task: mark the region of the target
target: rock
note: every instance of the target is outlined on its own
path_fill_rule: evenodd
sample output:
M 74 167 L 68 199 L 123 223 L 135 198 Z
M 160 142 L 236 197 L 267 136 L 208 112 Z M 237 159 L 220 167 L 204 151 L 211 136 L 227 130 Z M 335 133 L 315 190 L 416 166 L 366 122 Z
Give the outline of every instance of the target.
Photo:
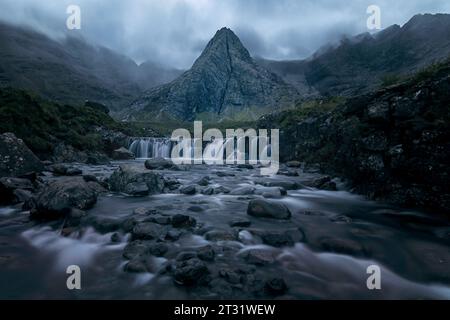
M 99 182 L 96 176 L 92 175 L 83 175 L 83 177 L 84 181 L 89 182 Z
M 280 187 L 286 190 L 296 190 L 301 188 L 302 186 L 299 184 L 295 182 L 291 181 L 267 181 L 269 182 L 261 181 L 257 181 L 257 183 L 267 187 Z
M 205 176 L 200 179 L 193 182 L 196 184 L 202 186 L 208 186 L 210 182 L 210 180 L 211 180 L 209 176 Z
M 157 210 L 150 208 L 140 207 L 133 210 L 133 212 L 134 215 L 146 215 L 144 216 L 156 214 L 159 212 Z
M 190 186 L 181 187 L 180 189 L 180 193 L 187 195 L 192 195 L 196 194 L 197 191 L 195 185 L 188 185 Z
M 111 190 L 117 192 L 122 192 L 137 196 L 159 193 L 163 191 L 164 187 L 164 179 L 160 175 L 150 171 L 141 170 L 127 165 L 122 165 L 119 169 L 115 171 L 109 179 L 109 182 Z
M 234 177 L 235 175 L 234 173 L 223 171 L 218 171 L 214 173 L 219 177 Z
M 194 258 L 195 259 L 191 259 L 184 261 L 180 261 L 175 264 L 175 269 L 173 275 L 175 283 L 180 285 L 187 286 L 192 286 L 198 284 L 203 277 L 209 273 L 209 271 L 204 262 Z
M 179 253 L 176 258 L 177 261 L 184 261 L 198 257 L 195 251 L 184 251 Z
M 95 165 L 108 165 L 110 164 L 110 160 L 105 154 L 99 153 L 91 153 L 87 155 L 87 158 L 85 162 L 88 164 Z
M 162 229 L 160 225 L 154 223 L 148 222 L 143 222 L 145 223 L 140 223 L 135 226 L 132 231 L 132 236 L 133 240 L 149 240 L 158 239 L 164 235 L 164 230 Z
M 241 276 L 236 272 L 232 270 L 226 269 L 222 269 L 219 271 L 219 275 L 223 278 L 227 280 L 226 281 L 232 284 L 239 284 L 241 281 Z
M 114 150 L 111 155 L 112 159 L 117 160 L 128 160 L 133 159 L 135 158 L 134 154 L 127 149 L 123 147 L 120 148 L 115 150 Z
M 192 217 L 185 215 L 179 214 L 177 214 L 172 217 L 172 226 L 176 228 L 187 228 L 194 227 L 196 224 L 196 220 Z
M 166 235 L 165 239 L 171 241 L 177 241 L 180 237 L 182 233 L 180 231 L 176 230 L 169 230 Z
M 337 253 L 354 255 L 359 256 L 365 256 L 366 252 L 362 244 L 359 243 L 350 239 L 336 238 L 327 237 L 320 239 L 320 245 L 323 250 Z
M 54 148 L 53 152 L 53 156 L 52 160 L 56 163 L 83 163 L 87 162 L 88 157 L 87 153 L 76 149 L 74 147 L 70 145 L 66 145 L 65 143 L 60 143 Z
M 164 256 L 168 251 L 169 250 L 169 246 L 163 243 L 157 243 L 150 246 L 149 246 L 148 250 L 150 254 L 155 256 L 160 257 Z
M 19 178 L 8 177 L 0 178 L 0 204 L 6 205 L 13 204 L 26 201 L 31 195 L 30 191 L 34 190 L 34 187 L 30 180 Z
M 197 255 L 199 259 L 206 261 L 214 261 L 215 256 L 215 252 L 212 246 L 211 245 L 207 245 L 197 249 Z
M 274 263 L 275 261 L 274 253 L 272 251 L 264 249 L 250 249 L 246 251 L 245 250 L 244 256 L 247 262 L 251 264 L 258 265 L 266 265 Z
M 137 240 L 130 242 L 124 249 L 123 256 L 124 258 L 129 260 L 134 259 L 134 258 L 139 256 L 143 256 L 149 253 L 149 244 L 143 241 L 139 240 Z
M 241 187 L 234 189 L 230 192 L 230 195 L 250 195 L 254 194 L 256 188 L 252 186 L 244 186 L 242 187 Z
M 268 292 L 269 294 L 276 295 L 283 295 L 287 290 L 287 286 L 285 282 L 282 278 L 272 278 L 265 283 L 265 288 Z
M 98 232 L 103 233 L 108 233 L 116 231 L 121 228 L 122 222 L 122 221 L 116 219 L 99 217 L 94 217 L 90 219 L 89 218 L 89 222 Z
M 172 220 L 171 217 L 162 215 L 155 215 L 145 220 L 147 221 L 162 225 L 170 225 Z
M 280 198 L 283 196 L 287 195 L 287 191 L 283 188 L 279 187 L 265 187 L 261 188 L 258 188 L 255 192 L 256 195 L 261 195 L 265 198 Z
M 304 182 L 305 185 L 309 187 L 320 189 L 325 184 L 330 182 L 331 181 L 331 177 L 329 176 L 321 176 L 319 177 L 307 182 Z
M 213 187 L 209 187 L 204 189 L 200 192 L 204 195 L 213 195 L 214 193 L 214 189 Z
M 145 161 L 145 168 L 149 169 L 150 170 L 157 170 L 172 169 L 176 168 L 172 161 L 164 159 L 165 158 L 157 158 L 153 159 L 149 159 Z
M 299 176 L 298 172 L 294 170 L 290 169 L 281 169 L 276 173 L 279 175 L 289 176 L 294 177 Z
M 297 230 L 286 230 L 284 231 L 267 231 L 257 232 L 253 231 L 254 235 L 255 234 L 262 238 L 263 243 L 271 246 L 276 247 L 293 246 L 297 242 L 303 240 L 303 234 Z
M 251 225 L 251 221 L 247 219 L 242 218 L 238 218 L 230 221 L 229 224 L 232 227 L 249 227 Z
M 299 161 L 288 161 L 287 163 L 286 161 L 286 166 L 292 168 L 300 168 L 302 165 L 303 164 Z
M 200 206 L 191 206 L 187 209 L 190 211 L 195 212 L 203 212 L 204 210 L 205 209 Z
M 97 200 L 97 193 L 81 178 L 64 179 L 55 181 L 46 186 L 38 196 L 36 200 L 36 208 L 32 210 L 31 214 L 33 218 L 42 219 L 57 219 L 63 217 L 73 208 L 84 210 L 92 208 Z
M 262 218 L 283 219 L 290 219 L 291 213 L 287 207 L 283 204 L 276 202 L 265 200 L 259 199 L 251 200 L 248 206 L 247 213 L 249 215 Z
M 214 190 L 214 194 L 226 194 L 230 193 L 230 190 L 228 188 L 221 186 L 217 187 L 215 187 Z
M 228 231 L 222 230 L 211 230 L 205 234 L 205 239 L 209 241 L 232 241 L 236 240 L 236 235 L 233 233 Z
M 135 258 L 134 258 L 127 263 L 124 268 L 124 271 L 132 273 L 145 273 L 149 271 L 145 260 L 139 257 Z
M 236 168 L 243 169 L 250 169 L 248 170 L 254 169 L 254 166 L 250 164 L 240 164 L 236 166 L 238 167 Z
M 73 176 L 82 175 L 82 170 L 77 168 L 71 167 L 72 168 L 68 168 L 66 174 L 68 176 Z
M 32 172 L 41 172 L 44 168 L 43 164 L 25 144 L 22 140 L 17 138 L 13 133 L 4 133 L 0 135 L 0 177 L 9 177 L 20 176 Z

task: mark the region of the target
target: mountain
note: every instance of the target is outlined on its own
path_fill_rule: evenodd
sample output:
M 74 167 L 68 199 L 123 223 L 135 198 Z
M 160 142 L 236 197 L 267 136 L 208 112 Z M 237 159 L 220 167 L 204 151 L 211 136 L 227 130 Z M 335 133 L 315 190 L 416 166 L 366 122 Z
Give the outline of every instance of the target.
M 192 68 L 170 83 L 148 91 L 144 96 L 133 103 L 130 108 L 123 113 L 124 118 L 129 120 L 138 119 L 160 119 L 169 118 L 181 120 L 189 120 L 206 118 L 215 120 L 220 119 L 256 118 L 262 114 L 292 105 L 298 97 L 297 91 L 291 86 L 285 83 L 282 79 L 256 63 L 252 58 L 237 36 L 229 29 L 221 28 L 209 42 L 201 55 L 195 62 Z
M 259 63 L 280 76 L 288 82 L 294 85 L 304 94 L 312 94 L 316 93 L 326 96 L 351 96 L 367 92 L 374 89 L 384 82 L 388 82 L 392 79 L 413 73 L 431 64 L 446 59 L 450 54 L 450 14 L 421 14 L 413 17 L 403 26 L 394 25 L 373 35 L 367 33 L 351 38 L 344 38 L 339 44 L 323 48 L 307 60 L 291 61 L 275 61 L 263 60 Z
M 69 36 L 59 41 L 54 40 L 44 35 L 27 28 L 4 24 L 0 24 L 0 87 L 13 87 L 33 91 L 47 98 L 61 103 L 78 104 L 83 104 L 86 99 L 102 103 L 114 110 L 130 103 L 144 91 L 150 88 L 172 80 L 182 72 L 175 70 L 171 70 L 149 63 L 145 63 L 140 66 L 130 59 L 106 48 L 93 46 L 80 38 Z

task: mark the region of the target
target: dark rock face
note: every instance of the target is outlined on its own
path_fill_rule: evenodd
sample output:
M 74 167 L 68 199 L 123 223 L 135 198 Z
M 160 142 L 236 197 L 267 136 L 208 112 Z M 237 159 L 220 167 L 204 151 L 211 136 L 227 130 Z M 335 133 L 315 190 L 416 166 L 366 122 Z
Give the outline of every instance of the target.
M 259 199 L 251 200 L 248 206 L 247 214 L 252 216 L 264 218 L 281 219 L 281 220 L 285 219 L 289 219 L 291 217 L 291 213 L 287 207 L 283 204 L 271 201 Z
M 295 124 L 291 124 L 282 130 L 280 140 L 280 154 L 283 161 L 297 159 L 311 163 L 319 163 L 322 170 L 327 173 L 348 178 L 358 192 L 374 199 L 378 199 L 405 206 L 420 207 L 450 211 L 450 191 L 449 187 L 450 169 L 448 162 L 450 155 L 450 115 L 448 106 L 450 105 L 450 61 L 435 66 L 400 84 L 376 92 L 351 99 L 329 112 L 313 115 Z M 268 123 L 272 125 L 288 115 L 267 116 L 261 123 L 261 127 Z M 335 187 L 324 180 L 315 182 L 316 186 L 322 188 L 331 188 Z
M 123 165 L 116 171 L 112 175 L 109 180 L 110 187 L 112 191 L 121 192 L 136 196 L 143 196 L 162 192 L 164 188 L 164 179 L 159 175 L 153 172 L 144 170 L 139 170 L 130 166 Z
M 236 35 L 230 29 L 224 28 L 217 32 L 191 69 L 169 84 L 154 89 L 132 105 L 126 114 L 131 114 L 131 118 L 149 118 L 163 115 L 182 120 L 194 120 L 197 114 L 208 113 L 218 118 L 230 117 L 245 110 L 254 112 L 256 116 L 261 115 L 261 111 L 271 111 L 275 108 L 292 105 L 298 96 L 296 90 L 285 83 L 277 76 L 255 63 Z
M 97 200 L 97 193 L 91 186 L 82 179 L 71 178 L 69 179 L 64 179 L 52 182 L 46 187 L 42 191 L 38 196 L 36 200 L 36 206 L 31 212 L 32 218 L 43 219 L 57 219 L 63 217 L 70 212 L 72 208 L 83 210 L 89 209 L 93 207 Z
M 21 139 L 19 139 L 12 133 L 5 133 L 0 135 L 0 177 L 5 177 L 20 176 L 32 172 L 39 172 L 43 170 L 43 164 L 24 143 Z
M 0 204 L 11 204 L 20 202 L 24 202 L 30 198 L 31 198 L 31 193 L 34 189 L 34 187 L 30 180 L 26 179 L 16 178 L 2 177 L 4 178 L 0 178 Z

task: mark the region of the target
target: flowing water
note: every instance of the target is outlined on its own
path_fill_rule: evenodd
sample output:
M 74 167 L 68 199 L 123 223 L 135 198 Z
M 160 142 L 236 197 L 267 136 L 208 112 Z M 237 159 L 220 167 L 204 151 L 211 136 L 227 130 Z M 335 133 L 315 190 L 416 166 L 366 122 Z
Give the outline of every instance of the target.
M 65 237 L 61 235 L 61 222 L 38 224 L 29 220 L 28 214 L 17 207 L 0 207 L 0 298 L 122 299 L 139 298 L 145 299 L 258 298 L 257 294 L 238 284 L 218 280 L 205 287 L 185 287 L 175 284 L 171 276 L 162 271 L 178 252 L 188 251 L 209 243 L 219 249 L 215 262 L 207 264 L 211 271 L 237 269 L 258 282 L 274 276 L 284 279 L 289 289 L 279 298 L 292 299 L 378 299 L 419 298 L 450 299 L 450 224 L 443 219 L 414 211 L 396 208 L 366 200 L 345 190 L 342 185 L 339 191 L 322 191 L 310 188 L 289 191 L 286 196 L 272 200 L 285 204 L 293 214 L 291 220 L 274 220 L 251 217 L 246 214 L 249 199 L 261 197 L 257 195 L 184 195 L 173 193 L 136 198 L 111 193 L 100 196 L 94 208 L 88 211 L 90 217 L 122 220 L 130 216 L 137 207 L 149 207 L 169 215 L 180 213 L 194 217 L 203 230 L 231 230 L 238 233 L 238 240 L 213 242 L 206 240 L 203 232 L 187 233 L 170 243 L 172 253 L 162 257 L 152 257 L 153 272 L 137 274 L 124 272 L 126 261 L 121 254 L 131 235 L 118 231 L 115 241 L 110 240 L 113 233 L 102 233 L 88 225 Z M 272 178 L 260 178 L 258 169 L 241 169 L 234 166 L 209 166 L 201 165 L 186 171 L 160 171 L 166 176 L 176 178 L 185 186 L 205 176 L 210 176 L 212 186 L 221 186 L 231 189 L 248 186 L 264 191 L 258 181 L 304 181 L 314 177 L 314 173 L 303 173 L 298 177 L 276 176 Z M 301 230 L 303 238 L 291 246 L 275 247 L 266 245 L 250 231 L 255 229 L 278 231 Z M 248 265 L 242 257 L 250 250 L 256 248 L 269 252 L 274 258 L 273 263 L 263 266 Z M 82 290 L 69 291 L 66 287 L 66 267 L 73 264 L 81 266 Z M 378 265 L 381 269 L 381 290 L 368 290 L 366 283 L 368 276 L 367 267 L 371 265 Z M 110 175 L 120 163 L 115 163 L 109 166 L 79 166 L 83 172 L 101 177 Z M 250 228 L 230 228 L 229 221 L 237 218 L 243 218 L 251 220 Z M 142 168 L 144 161 L 127 162 Z M 145 146 L 142 155 L 155 149 Z M 161 156 L 165 147 L 158 147 Z

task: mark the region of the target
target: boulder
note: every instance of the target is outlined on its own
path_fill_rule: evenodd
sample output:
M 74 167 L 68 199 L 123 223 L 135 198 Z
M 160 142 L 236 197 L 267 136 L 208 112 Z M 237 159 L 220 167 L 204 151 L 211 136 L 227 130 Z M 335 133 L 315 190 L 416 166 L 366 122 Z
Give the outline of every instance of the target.
M 211 230 L 205 234 L 205 239 L 209 241 L 232 241 L 236 240 L 236 235 L 233 233 L 228 231 L 222 230 Z
M 89 209 L 93 207 L 97 200 L 97 195 L 96 191 L 92 189 L 90 185 L 80 178 L 73 178 L 69 179 L 64 179 L 55 181 L 46 186 L 38 196 L 36 200 L 36 207 L 30 211 L 33 218 L 42 219 L 57 219 L 63 217 L 70 212 L 72 208 L 83 210 Z
M 140 223 L 135 226 L 132 231 L 132 236 L 133 240 L 152 240 L 157 239 L 163 236 L 164 235 L 164 231 L 161 227 L 160 225 L 154 223 L 148 222 L 143 222 L 145 223 Z
M 284 204 L 272 201 L 259 199 L 254 199 L 256 200 L 251 200 L 248 206 L 247 214 L 256 217 L 264 218 L 281 219 L 290 219 L 291 215 L 290 211 Z
M 133 159 L 135 158 L 134 154 L 127 149 L 123 147 L 120 148 L 115 150 L 114 150 L 111 155 L 112 159 L 117 160 L 128 160 Z
M 160 193 L 164 190 L 164 179 L 158 174 L 150 171 L 142 170 L 126 165 L 122 165 L 119 169 L 114 172 L 109 179 L 109 183 L 111 191 L 126 193 L 135 196 L 143 196 L 151 194 Z
M 264 265 L 271 264 L 275 262 L 275 258 L 274 254 L 271 250 L 261 249 L 250 249 L 246 251 L 245 250 L 244 255 L 245 259 L 248 263 L 256 265 Z
M 232 190 L 230 193 L 230 195 L 250 195 L 254 194 L 255 190 L 255 187 L 251 186 L 243 186 Z
M 0 135 L 0 177 L 7 177 L 20 176 L 32 172 L 41 172 L 44 168 L 43 164 L 25 144 L 22 140 L 17 138 L 13 133 L 4 133 Z
M 181 214 L 177 214 L 173 216 L 171 220 L 172 226 L 176 228 L 185 228 L 194 227 L 196 224 L 196 220 L 193 218 L 189 216 Z
M 172 161 L 164 159 L 165 158 L 156 158 L 154 159 L 149 159 L 145 161 L 145 167 L 150 170 L 157 170 L 172 169 L 176 168 Z
M 21 202 L 25 202 L 27 198 L 31 197 L 31 192 L 34 188 L 34 187 L 30 180 L 26 179 L 8 177 L 0 178 L 0 204 L 6 205 L 13 204 Z M 30 193 L 29 197 L 26 197 L 25 192 Z
M 196 194 L 197 190 L 195 185 L 188 185 L 190 186 L 186 186 L 182 187 L 179 189 L 180 193 L 187 195 L 192 195 Z
M 187 286 L 192 286 L 197 284 L 203 277 L 209 273 L 209 271 L 205 263 L 198 259 L 194 258 L 188 260 L 176 262 L 175 269 L 173 275 L 175 283 L 180 285 Z

